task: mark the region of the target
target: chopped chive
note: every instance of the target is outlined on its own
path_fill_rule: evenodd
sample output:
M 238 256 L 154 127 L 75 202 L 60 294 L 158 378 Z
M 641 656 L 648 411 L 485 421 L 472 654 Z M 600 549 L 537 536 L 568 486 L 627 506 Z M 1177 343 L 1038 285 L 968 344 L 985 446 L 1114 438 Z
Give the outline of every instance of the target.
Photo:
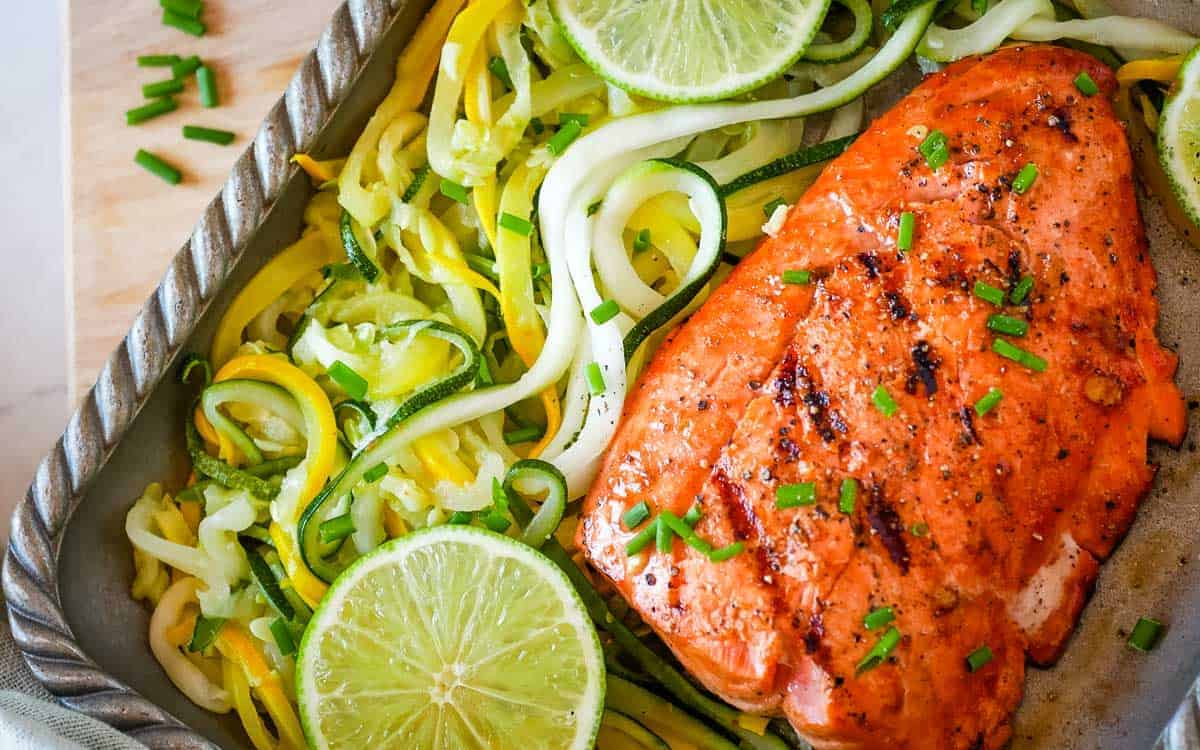
M 643 228 L 637 232 L 634 239 L 633 246 L 634 253 L 640 253 L 645 251 L 650 248 L 651 242 L 651 233 L 649 228 Z
M 884 385 L 880 384 L 875 390 L 872 395 L 872 401 L 878 411 L 886 417 L 892 417 L 898 409 L 898 406 Z
M 702 509 L 698 503 L 692 505 L 688 512 L 684 515 L 683 520 L 689 527 L 694 527 L 701 519 L 703 515 Z
M 170 54 L 164 55 L 145 55 L 137 57 L 137 65 L 140 67 L 169 67 L 179 62 L 181 58 L 178 55 Z
M 491 486 L 491 492 L 493 504 L 493 510 L 500 512 L 502 514 L 506 514 L 509 512 L 510 500 L 508 493 L 499 479 L 494 476 Z
M 269 626 L 270 631 L 281 653 L 285 656 L 289 655 L 295 652 L 296 648 L 293 636 L 287 622 L 282 617 L 278 617 Z
M 658 527 L 662 521 L 655 519 L 655 521 L 647 525 L 639 532 L 634 536 L 630 540 L 626 545 L 626 553 L 631 556 L 639 553 L 655 539 Z
M 159 97 L 182 92 L 184 87 L 182 80 L 172 78 L 152 83 L 146 84 L 142 86 L 142 91 L 144 98 L 151 99 Z
M 971 0 L 971 6 L 973 11 L 981 16 L 987 12 L 989 4 L 988 0 Z
M 1012 190 L 1018 194 L 1023 194 L 1030 189 L 1039 175 L 1039 170 L 1035 163 L 1029 162 L 1024 165 L 1012 183 Z
M 556 156 L 561 155 L 574 140 L 580 135 L 582 128 L 577 121 L 567 121 L 560 128 L 546 143 L 548 150 Z
M 811 482 L 788 484 L 777 486 L 775 508 L 780 509 L 785 509 L 815 504 L 815 483 Z
M 993 654 L 990 648 L 985 644 L 978 648 L 966 657 L 967 668 L 972 673 L 977 671 L 990 662 L 993 658 Z
M 509 90 L 514 90 L 514 86 L 506 63 L 502 57 L 494 56 L 489 61 L 487 65 L 488 70 Z
M 977 415 L 981 417 L 985 415 L 998 405 L 1003 398 L 1003 394 L 999 389 L 992 387 L 988 392 L 976 402 L 974 409 Z
M 467 511 L 456 511 L 448 518 L 448 523 L 454 525 L 465 525 L 470 524 L 474 517 L 473 512 Z
M 484 515 L 482 520 L 485 526 L 490 530 L 499 533 L 503 533 L 511 526 L 512 522 L 506 515 L 497 510 L 493 510 Z
M 384 462 L 380 462 L 366 471 L 363 475 L 362 480 L 368 483 L 374 483 L 383 477 L 388 473 L 389 469 L 388 465 Z
M 643 500 L 626 510 L 622 517 L 622 521 L 625 527 L 632 530 L 638 526 L 649 517 L 650 511 L 647 502 Z
M 974 287 L 974 295 L 990 303 L 998 306 L 1002 306 L 1004 302 L 1004 291 L 982 281 L 976 281 Z
M 581 127 L 587 126 L 589 121 L 589 115 L 585 113 L 573 113 L 563 112 L 558 115 L 558 122 L 560 126 L 569 122 L 575 122 Z
M 235 139 L 235 134 L 229 131 L 198 126 L 186 125 L 183 128 L 183 137 L 188 139 L 207 142 L 222 145 L 227 145 Z
M 1090 97 L 1099 93 L 1099 88 L 1096 83 L 1086 71 L 1081 71 L 1073 81 L 1077 89 L 1086 96 Z
M 488 278 L 493 281 L 498 281 L 498 276 L 494 260 L 474 253 L 466 252 L 463 255 L 467 262 L 468 267 L 472 270 Z
M 893 626 L 886 632 L 857 665 L 857 672 L 861 673 L 874 668 L 886 660 L 899 643 L 901 639 L 901 633 Z
M 499 221 L 499 226 L 522 236 L 528 236 L 532 233 L 533 225 L 526 219 L 506 212 L 501 214 Z
M 139 149 L 135 156 L 135 162 L 147 170 L 171 184 L 177 184 L 183 179 L 180 171 L 158 157 L 144 150 Z
M 178 61 L 172 65 L 172 74 L 175 79 L 182 80 L 196 71 L 203 64 L 198 56 L 193 55 Z
M 544 263 L 539 263 L 533 266 L 531 274 L 534 281 L 550 274 L 551 268 L 549 262 L 542 262 Z
M 588 206 L 586 214 L 590 217 L 596 213 L 600 208 L 602 204 L 602 200 L 598 200 Z
M 745 547 L 744 542 L 738 541 L 721 548 L 716 549 L 708 554 L 710 561 L 715 562 L 722 562 L 728 560 L 744 551 Z
M 486 356 L 481 356 L 479 368 L 477 375 L 477 382 L 482 385 L 488 386 L 496 384 L 490 369 Z
M 191 35 L 199 37 L 204 35 L 206 31 L 205 25 L 197 19 L 191 18 L 176 12 L 168 10 L 163 10 L 161 21 L 163 25 L 174 27 Z
M 539 135 L 544 132 L 545 126 L 541 119 L 537 117 L 532 117 L 530 120 L 530 125 L 535 135 Z
M 535 425 L 520 428 L 503 434 L 503 438 L 506 444 L 511 445 L 538 441 L 544 434 L 544 429 Z
M 811 277 L 811 272 L 803 269 L 789 269 L 782 272 L 782 280 L 784 284 L 795 285 L 806 285 L 810 283 Z
M 349 536 L 356 531 L 352 516 L 347 513 L 327 520 L 321 523 L 318 528 L 320 540 L 327 544 L 336 542 Z
M 591 395 L 595 396 L 605 393 L 606 387 L 601 369 L 598 363 L 592 362 L 585 367 L 585 378 Z
M 1150 618 L 1140 617 L 1137 622 L 1128 640 L 1128 644 L 1131 648 L 1143 652 L 1149 652 L 1156 646 L 1161 634 L 1163 627 L 1161 622 Z
M 658 518 L 659 522 L 668 525 L 674 533 L 684 540 L 687 545 L 706 555 L 710 554 L 713 550 L 711 544 L 697 535 L 684 521 L 674 514 L 668 511 L 663 511 Z
M 135 125 L 173 111 L 178 107 L 174 99 L 168 96 L 156 100 L 125 112 L 127 125 Z
M 197 69 L 196 75 L 199 91 L 199 96 L 202 107 L 209 108 L 217 107 L 219 103 L 219 98 L 217 90 L 215 75 L 211 68 L 205 65 Z
M 207 650 L 213 643 L 226 622 L 226 618 L 216 617 L 206 617 L 202 615 L 197 618 L 193 631 L 192 637 L 187 647 L 188 652 L 198 653 Z
M 336 360 L 327 370 L 329 376 L 351 399 L 361 400 L 365 397 L 368 389 L 368 382 L 355 371 L 340 360 Z
M 673 547 L 673 533 L 669 525 L 661 521 L 657 525 L 655 537 L 657 551 L 664 554 L 671 552 Z
M 1022 304 L 1026 299 L 1033 287 L 1034 281 L 1032 276 L 1025 276 L 1016 284 L 1011 293 L 1010 298 L 1012 303 L 1018 305 Z
M 590 316 L 595 323 L 599 325 L 608 322 L 618 315 L 620 311 L 619 307 L 614 300 L 608 299 L 598 305 L 590 311 Z
M 1015 346 L 1006 340 L 997 338 L 993 342 L 992 348 L 993 352 L 1016 362 L 1036 372 L 1044 372 L 1047 368 L 1047 362 L 1039 356 Z
M 927 523 L 923 522 L 917 522 L 909 529 L 913 536 L 920 538 L 927 536 L 929 532 L 929 527 Z
M 763 205 L 763 214 L 769 219 L 778 207 L 786 205 L 786 202 L 781 198 L 776 198 Z
M 839 510 L 843 513 L 850 514 L 854 513 L 858 486 L 857 480 L 853 478 L 847 478 L 842 481 L 840 488 L 839 505 Z
M 470 202 L 467 189 L 463 186 L 448 179 L 443 178 L 440 183 L 439 189 L 441 194 L 453 200 L 468 206 Z
M 884 606 L 874 609 L 864 617 L 863 622 L 864 627 L 868 630 L 874 630 L 889 624 L 894 621 L 895 617 L 892 608 Z
M 919 146 L 919 151 L 924 157 L 929 168 L 934 171 L 940 168 L 949 158 L 948 142 L 945 133 L 935 128 L 927 136 Z
M 203 0 L 159 0 L 160 6 L 165 9 L 193 19 L 198 19 L 203 9 L 204 4 Z
M 1000 333 L 1019 337 L 1025 335 L 1028 330 L 1028 325 L 1027 321 L 1007 315 L 999 314 L 994 314 L 989 316 L 987 323 L 987 329 Z
M 897 239 L 897 248 L 902 251 L 909 251 L 912 247 L 915 224 L 915 215 L 911 212 L 905 211 L 900 215 L 899 229 Z

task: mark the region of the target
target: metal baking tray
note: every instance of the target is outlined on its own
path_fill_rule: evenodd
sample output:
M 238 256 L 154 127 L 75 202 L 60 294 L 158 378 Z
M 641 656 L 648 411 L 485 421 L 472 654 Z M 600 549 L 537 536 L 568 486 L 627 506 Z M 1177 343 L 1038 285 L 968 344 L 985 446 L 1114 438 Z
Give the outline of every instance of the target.
M 203 216 L 35 476 L 15 515 L 2 573 L 12 634 L 35 676 L 65 705 L 107 722 L 153 748 L 239 748 L 247 745 L 234 715 L 216 716 L 196 707 L 176 691 L 153 658 L 146 639 L 149 611 L 129 597 L 133 558 L 122 527 L 127 509 L 150 481 L 182 482 L 188 469 L 180 432 L 189 393 L 170 377 L 181 351 L 206 351 L 217 321 L 235 293 L 270 257 L 297 237 L 310 182 L 288 160 L 299 150 L 327 156 L 345 153 L 390 85 L 394 61 L 428 5 L 428 0 L 349 0 L 343 4 Z M 1130 533 L 1101 572 L 1095 594 L 1063 659 L 1053 669 L 1029 669 L 1024 701 L 1016 719 L 1013 748 L 1147 748 L 1153 745 L 1200 750 L 1200 715 L 1194 685 L 1200 664 L 1200 455 L 1191 441 L 1178 451 L 1154 445 L 1150 454 L 1161 469 Z M 1200 341 L 1194 322 L 1200 314 L 1200 255 L 1176 233 L 1155 201 L 1142 194 L 1141 205 L 1159 278 L 1162 340 L 1180 354 L 1178 381 L 1188 397 L 1200 399 Z M 1115 1 L 1119 10 L 1154 16 L 1200 33 L 1200 4 L 1197 0 Z M 1158 617 L 1169 626 L 1156 651 L 1139 655 L 1125 646 L 1125 633 L 1140 614 Z M 917 82 L 912 67 L 871 93 L 868 111 L 877 115 Z M 1192 418 L 1192 440 L 1200 442 L 1200 416 Z

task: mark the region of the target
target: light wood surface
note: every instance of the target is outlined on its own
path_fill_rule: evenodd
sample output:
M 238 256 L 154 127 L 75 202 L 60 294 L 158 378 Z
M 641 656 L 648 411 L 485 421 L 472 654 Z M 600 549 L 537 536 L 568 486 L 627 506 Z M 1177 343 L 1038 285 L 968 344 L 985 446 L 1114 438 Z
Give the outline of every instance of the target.
M 209 32 L 200 39 L 162 25 L 160 9 L 154 0 L 69 0 L 69 216 L 72 223 L 66 249 L 70 388 L 72 403 L 85 392 L 155 286 L 170 258 L 180 249 L 202 211 L 221 186 L 234 160 L 245 149 L 266 112 L 279 96 L 329 20 L 339 0 L 306 0 L 285 4 L 270 0 L 208 0 L 203 17 Z M 136 56 L 155 53 L 197 54 L 216 71 L 222 106 L 212 109 L 200 108 L 194 80 L 189 80 L 176 111 L 138 126 L 125 126 L 124 111 L 141 104 L 140 85 L 170 77 L 168 68 L 137 68 Z M 138 148 L 145 148 L 178 166 L 184 172 L 184 183 L 173 187 L 146 172 L 132 162 Z M 182 139 L 183 124 L 207 125 L 237 132 L 237 141 L 226 147 Z

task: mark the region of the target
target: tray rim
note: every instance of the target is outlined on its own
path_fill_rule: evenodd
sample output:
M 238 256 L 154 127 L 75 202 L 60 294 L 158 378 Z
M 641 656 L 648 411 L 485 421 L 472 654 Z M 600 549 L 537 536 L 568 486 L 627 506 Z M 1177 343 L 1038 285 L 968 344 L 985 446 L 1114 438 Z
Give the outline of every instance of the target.
M 393 22 L 412 4 L 411 0 L 343 0 L 282 94 L 266 115 L 249 146 L 237 159 L 228 178 L 176 255 L 69 421 L 63 433 L 41 461 L 29 489 L 14 511 L 10 539 L 3 563 L 2 589 L 12 636 L 33 676 L 63 705 L 107 724 L 151 748 L 169 750 L 214 749 L 218 746 L 120 680 L 106 673 L 78 644 L 61 603 L 58 570 L 59 553 L 70 517 L 85 497 L 92 479 L 100 472 L 237 265 L 284 189 L 299 174 L 291 156 L 312 146 L 354 89 L 354 84 Z

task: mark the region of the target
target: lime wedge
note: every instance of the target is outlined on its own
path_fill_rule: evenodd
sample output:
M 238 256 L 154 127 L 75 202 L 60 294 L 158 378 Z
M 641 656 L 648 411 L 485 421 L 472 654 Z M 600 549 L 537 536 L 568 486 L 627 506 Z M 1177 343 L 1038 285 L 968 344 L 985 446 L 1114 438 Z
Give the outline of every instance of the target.
M 297 691 L 303 727 L 313 748 L 401 748 L 526 750 L 593 747 L 602 716 L 605 688 L 603 656 L 595 630 L 575 590 L 561 570 L 536 550 L 507 537 L 466 526 L 442 526 L 411 534 L 384 545 L 359 560 L 336 579 L 306 629 L 298 660 Z
M 1178 201 L 1193 222 L 1200 227 L 1200 47 L 1196 47 L 1185 59 L 1163 107 L 1158 127 L 1158 148 L 1160 160 Z
M 569 41 L 578 53 L 598 74 L 623 89 L 656 99 L 674 102 L 712 101 L 750 91 L 779 76 L 803 54 L 824 19 L 831 0 L 552 0 L 551 7 Z

